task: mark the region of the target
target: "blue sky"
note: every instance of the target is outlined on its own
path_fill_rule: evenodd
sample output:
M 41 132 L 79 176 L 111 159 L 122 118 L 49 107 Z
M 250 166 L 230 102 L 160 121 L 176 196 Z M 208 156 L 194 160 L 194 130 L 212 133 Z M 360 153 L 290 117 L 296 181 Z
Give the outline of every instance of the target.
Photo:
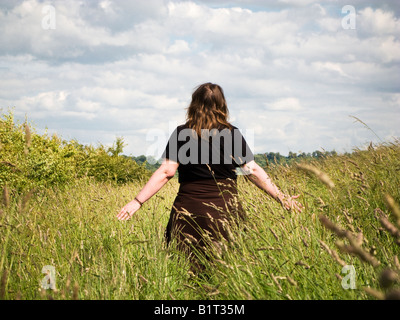
M 159 154 L 174 125 L 183 123 L 193 88 L 204 82 L 219 83 L 225 91 L 232 123 L 241 129 L 255 152 L 310 152 L 323 149 L 343 152 L 370 142 L 380 142 L 376 135 L 349 116 L 355 116 L 364 122 L 385 142 L 400 136 L 400 9 L 397 1 L 340 1 L 289 0 L 263 1 L 174 1 L 158 0 L 136 1 L 115 0 L 95 1 L 8 1 L 0 2 L 0 108 L 5 112 L 12 106 L 17 118 L 23 120 L 27 116 L 40 132 L 57 133 L 65 139 L 76 139 L 82 143 L 111 145 L 115 138 L 122 136 L 126 140 L 125 155 Z M 355 29 L 344 29 L 341 21 L 347 17 L 341 12 L 346 4 L 355 8 Z M 43 20 L 53 18 L 46 9 L 49 4 L 54 8 L 55 29 L 43 28 Z

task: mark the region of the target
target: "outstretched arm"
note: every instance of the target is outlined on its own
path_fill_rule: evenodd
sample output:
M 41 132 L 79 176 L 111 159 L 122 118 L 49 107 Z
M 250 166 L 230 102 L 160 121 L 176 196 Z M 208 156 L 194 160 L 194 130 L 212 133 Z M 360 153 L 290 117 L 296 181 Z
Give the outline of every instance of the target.
M 120 220 L 127 220 L 131 218 L 135 212 L 139 210 L 141 206 L 141 203 L 144 203 L 160 190 L 170 179 L 174 176 L 179 164 L 173 161 L 166 159 L 161 165 L 153 174 L 149 180 L 146 184 L 133 200 L 124 206 L 120 211 L 116 217 Z
M 293 209 L 301 213 L 303 207 L 301 203 L 297 202 L 296 199 L 300 196 L 288 196 L 281 192 L 277 186 L 272 182 L 268 174 L 254 161 L 250 161 L 250 162 L 242 166 L 241 168 L 244 173 L 249 179 L 252 182 L 258 187 L 267 193 L 278 202 L 287 210 Z

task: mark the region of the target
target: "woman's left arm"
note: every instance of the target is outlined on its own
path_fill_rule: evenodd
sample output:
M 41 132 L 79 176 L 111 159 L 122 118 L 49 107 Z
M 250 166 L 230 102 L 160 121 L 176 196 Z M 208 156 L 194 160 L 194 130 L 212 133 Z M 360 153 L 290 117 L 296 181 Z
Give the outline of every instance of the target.
M 288 210 L 292 209 L 298 212 L 301 212 L 303 208 L 302 204 L 295 200 L 299 197 L 298 195 L 294 196 L 290 196 L 286 195 L 280 191 L 278 187 L 272 182 L 268 174 L 253 160 L 246 164 L 241 167 L 243 172 L 249 179 L 252 182 L 258 187 L 267 193 L 273 198 L 281 204 L 284 208 Z
M 158 192 L 170 179 L 174 176 L 179 164 L 171 160 L 166 159 L 161 165 L 153 174 L 146 184 L 137 195 L 134 200 L 125 205 L 120 211 L 116 217 L 120 220 L 127 220 L 131 218 L 135 212 L 139 210 L 141 206 L 141 204 L 145 202 Z

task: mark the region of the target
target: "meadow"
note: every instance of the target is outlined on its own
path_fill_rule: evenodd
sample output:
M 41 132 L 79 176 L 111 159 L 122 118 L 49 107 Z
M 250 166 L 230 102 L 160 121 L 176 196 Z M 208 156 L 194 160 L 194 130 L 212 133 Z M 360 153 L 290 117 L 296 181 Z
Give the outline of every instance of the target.
M 318 299 L 331 300 L 400 299 L 400 180 L 400 140 L 357 149 L 346 155 L 336 154 L 285 165 L 267 163 L 265 169 L 282 191 L 293 195 L 298 193 L 305 208 L 301 214 L 287 211 L 242 176 L 238 176 L 239 196 L 247 216 L 246 221 L 230 230 L 236 241 L 225 244 L 223 251 L 213 262 L 206 262 L 205 276 L 197 277 L 188 273 L 189 264 L 173 246 L 165 247 L 164 234 L 171 207 L 179 186 L 177 178 L 172 178 L 163 189 L 143 206 L 131 220 L 124 222 L 117 221 L 116 215 L 121 207 L 131 200 L 146 182 L 150 174 L 145 168 L 122 156 L 123 140 L 118 139 L 112 148 L 83 146 L 75 141 L 64 141 L 56 136 L 38 135 L 27 123 L 17 124 L 9 113 L 0 119 L 0 185 L 2 192 L 0 207 L 0 299 L 62 299 L 111 300 L 118 299 L 259 300 L 313 300 Z

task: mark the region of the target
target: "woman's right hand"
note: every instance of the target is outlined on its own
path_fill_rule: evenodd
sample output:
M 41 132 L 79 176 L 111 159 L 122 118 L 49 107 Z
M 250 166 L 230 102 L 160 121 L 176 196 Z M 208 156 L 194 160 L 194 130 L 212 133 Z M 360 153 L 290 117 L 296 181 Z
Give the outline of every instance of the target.
M 294 196 L 285 196 L 281 201 L 283 207 L 287 210 L 293 210 L 299 213 L 301 213 L 304 207 L 303 206 L 301 203 L 295 200 L 296 199 L 300 196 L 298 195 Z
M 133 214 L 139 210 L 141 206 L 136 200 L 133 200 L 130 202 L 121 209 L 117 216 L 118 220 L 125 221 L 125 220 L 129 220 L 133 215 Z

